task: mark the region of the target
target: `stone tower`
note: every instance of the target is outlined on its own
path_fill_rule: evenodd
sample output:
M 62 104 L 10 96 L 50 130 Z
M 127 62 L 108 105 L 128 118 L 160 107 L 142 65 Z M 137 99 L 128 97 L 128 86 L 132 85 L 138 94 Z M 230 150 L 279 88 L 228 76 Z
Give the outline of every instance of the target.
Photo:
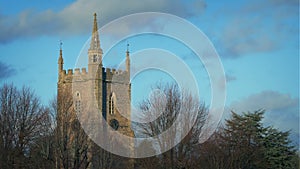
M 101 112 L 105 120 L 113 129 L 118 131 L 122 134 L 133 137 L 134 134 L 131 128 L 131 123 L 130 119 L 131 111 L 130 107 L 131 105 L 131 95 L 130 72 L 130 58 L 128 48 L 126 52 L 126 70 L 117 70 L 103 67 L 102 60 L 103 52 L 101 48 L 97 22 L 97 16 L 95 12 L 91 40 L 87 55 L 88 63 L 88 68 L 77 68 L 73 71 L 72 69 L 65 70 L 63 66 L 64 62 L 61 47 L 58 62 L 58 81 L 57 85 L 58 91 L 58 117 L 62 112 L 59 111 L 60 107 L 59 103 L 63 103 L 65 94 L 71 96 L 73 103 L 73 108 L 75 112 L 82 114 L 87 114 L 94 109 L 98 109 L 97 111 Z M 124 115 L 130 117 L 125 119 Z

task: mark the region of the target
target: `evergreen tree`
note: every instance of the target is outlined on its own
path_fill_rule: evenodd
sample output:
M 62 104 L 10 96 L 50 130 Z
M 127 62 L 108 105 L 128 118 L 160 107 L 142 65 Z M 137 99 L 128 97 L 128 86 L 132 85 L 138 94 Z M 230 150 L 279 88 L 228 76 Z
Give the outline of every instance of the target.
M 295 168 L 296 164 L 294 159 L 296 154 L 293 146 L 291 146 L 289 138 L 289 132 L 282 132 L 275 129 L 271 127 L 264 127 L 262 123 L 263 116 L 264 114 L 264 110 L 259 110 L 252 113 L 251 112 L 239 114 L 232 112 L 232 118 L 226 121 L 226 126 L 220 134 L 220 146 L 227 157 L 225 162 L 229 168 L 257 169 L 261 168 L 276 169 L 283 169 Z
M 266 134 L 264 138 L 265 157 L 267 164 L 268 162 L 267 168 L 282 169 L 290 169 L 295 167 L 295 165 L 293 159 L 295 155 L 295 151 L 293 146 L 291 146 L 291 142 L 288 137 L 289 136 L 289 132 L 282 132 L 270 127 L 270 128 L 267 129 Z
M 261 122 L 263 115 L 264 111 L 259 110 L 252 113 L 244 113 L 240 115 L 232 111 L 232 118 L 226 121 L 226 126 L 221 136 L 221 141 L 222 147 L 226 148 L 225 152 L 227 152 L 228 157 L 228 166 L 231 168 L 264 168 L 262 164 L 263 161 L 261 160 L 264 154 L 263 153 L 262 136 L 265 130 Z

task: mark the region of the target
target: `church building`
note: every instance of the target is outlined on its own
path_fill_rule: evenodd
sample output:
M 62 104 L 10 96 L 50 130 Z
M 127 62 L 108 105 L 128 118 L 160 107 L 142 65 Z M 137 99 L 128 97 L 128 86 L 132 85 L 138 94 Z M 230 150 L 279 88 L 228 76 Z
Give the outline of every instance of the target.
M 67 72 L 64 66 L 64 61 L 61 47 L 58 62 L 58 72 L 57 95 L 57 121 L 58 129 L 65 124 L 63 119 L 64 119 L 68 111 L 63 110 L 66 100 L 66 96 L 69 96 L 71 101 L 73 113 L 69 119 L 69 121 L 78 121 L 76 118 L 76 113 L 88 115 L 89 112 L 94 111 L 93 109 L 98 109 L 97 111 L 101 113 L 107 123 L 112 129 L 131 137 L 135 137 L 131 125 L 130 114 L 131 116 L 131 95 L 130 72 L 130 58 L 128 48 L 124 56 L 126 59 L 126 70 L 117 70 L 104 67 L 102 63 L 103 53 L 101 46 L 97 23 L 97 16 L 95 12 L 90 46 L 86 58 L 88 61 L 88 67 L 84 68 L 68 69 Z M 61 127 L 60 131 L 63 132 L 64 130 Z M 92 158 L 90 153 L 88 158 Z

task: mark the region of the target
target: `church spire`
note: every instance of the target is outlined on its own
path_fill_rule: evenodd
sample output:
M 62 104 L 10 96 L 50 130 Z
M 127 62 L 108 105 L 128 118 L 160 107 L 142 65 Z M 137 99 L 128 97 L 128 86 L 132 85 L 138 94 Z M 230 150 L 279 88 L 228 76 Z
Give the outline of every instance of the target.
M 97 15 L 98 14 L 94 13 L 94 20 L 93 24 L 92 35 L 90 45 L 90 47 L 88 51 L 88 71 L 91 76 L 95 76 L 95 74 L 97 71 L 98 67 L 102 68 L 102 54 L 103 54 L 102 50 L 100 46 L 100 41 L 98 29 L 97 20 Z
M 63 71 L 63 67 L 64 61 L 63 63 L 62 49 L 62 42 L 60 42 L 60 52 L 58 62 L 58 66 L 59 72 Z
M 126 58 L 126 71 L 130 73 L 130 62 L 129 49 L 129 44 L 127 41 L 127 45 Z
M 63 68 L 64 60 L 63 62 L 62 48 L 62 43 L 60 40 L 60 49 L 58 61 L 58 78 L 60 82 L 62 72 L 64 71 Z
M 97 32 L 98 31 L 97 20 L 97 15 L 98 14 L 94 13 L 94 20 L 93 29 L 93 33 Z
M 100 47 L 100 42 L 98 30 L 97 21 L 97 15 L 98 14 L 94 13 L 94 19 L 93 28 L 91 41 L 90 46 L 90 50 L 97 50 L 102 52 L 102 49 Z

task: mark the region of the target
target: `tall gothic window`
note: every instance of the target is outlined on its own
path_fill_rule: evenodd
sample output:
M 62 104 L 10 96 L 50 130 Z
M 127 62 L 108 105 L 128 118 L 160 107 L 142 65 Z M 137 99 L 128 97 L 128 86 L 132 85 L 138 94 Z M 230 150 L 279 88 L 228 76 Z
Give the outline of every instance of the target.
M 78 113 L 82 112 L 81 111 L 81 102 L 80 93 L 78 92 L 76 92 L 75 99 L 75 111 Z
M 110 95 L 109 102 L 109 112 L 110 114 L 114 114 L 115 112 L 115 108 L 116 100 L 115 93 L 113 93 Z
M 93 61 L 94 63 L 97 62 L 97 55 L 93 55 Z

